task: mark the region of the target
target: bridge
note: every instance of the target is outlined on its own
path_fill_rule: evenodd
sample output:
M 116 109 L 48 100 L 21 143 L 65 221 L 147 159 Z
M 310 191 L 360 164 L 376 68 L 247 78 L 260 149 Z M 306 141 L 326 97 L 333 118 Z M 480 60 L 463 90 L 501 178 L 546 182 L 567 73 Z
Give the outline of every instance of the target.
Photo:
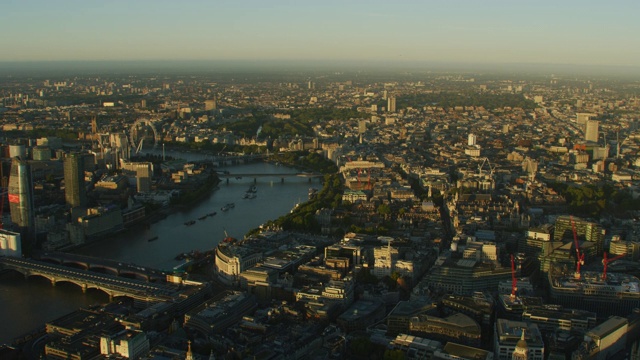
M 244 177 L 253 178 L 254 182 L 256 182 L 258 178 L 266 178 L 271 177 L 280 178 L 283 183 L 285 178 L 293 177 L 297 177 L 308 178 L 310 182 L 314 178 L 323 177 L 324 175 L 320 173 L 309 172 L 295 173 L 240 173 L 218 172 L 217 176 L 222 179 L 226 179 L 227 184 L 230 179 L 240 179 Z
M 175 299 L 179 292 L 178 288 L 166 284 L 147 282 L 142 280 L 119 277 L 114 275 L 91 272 L 87 270 L 77 269 L 57 264 L 53 264 L 38 260 L 1 256 L 0 261 L 0 267 L 9 270 L 14 270 L 21 273 L 27 278 L 31 276 L 41 276 L 51 281 L 54 286 L 58 282 L 68 282 L 78 285 L 84 292 L 92 288 L 100 290 L 109 295 L 110 299 L 119 296 L 126 296 L 141 301 L 151 303 Z
M 216 166 L 220 166 L 240 164 L 244 164 L 260 160 L 266 159 L 270 156 L 266 154 L 255 154 L 237 155 L 225 154 L 223 155 L 210 155 L 204 160 L 198 160 L 197 162 L 207 163 L 209 162 Z
M 158 270 L 139 266 L 140 265 L 119 262 L 117 261 L 61 252 L 44 252 L 34 254 L 34 258 L 40 260 L 48 262 L 52 262 L 60 265 L 76 267 L 85 270 L 104 272 L 112 275 L 119 276 L 131 277 L 147 281 L 164 281 L 166 278 L 166 273 Z

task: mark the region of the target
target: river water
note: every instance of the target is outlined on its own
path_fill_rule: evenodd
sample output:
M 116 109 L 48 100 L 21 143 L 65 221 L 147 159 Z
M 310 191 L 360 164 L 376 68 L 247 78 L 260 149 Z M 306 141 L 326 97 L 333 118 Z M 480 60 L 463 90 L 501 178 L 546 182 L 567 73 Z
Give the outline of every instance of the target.
M 176 211 L 147 228 L 139 227 L 76 250 L 80 254 L 111 259 L 164 270 L 168 270 L 184 262 L 174 258 L 179 254 L 195 250 L 204 251 L 214 248 L 225 236 L 225 230 L 230 236 L 242 238 L 249 230 L 289 212 L 296 203 L 307 201 L 309 187 L 321 188 L 320 180 L 314 179 L 311 184 L 307 178 L 287 177 L 282 182 L 280 177 L 256 177 L 257 196 L 253 199 L 243 199 L 244 192 L 254 183 L 254 179 L 241 174 L 268 174 L 297 173 L 295 169 L 264 163 L 251 164 L 230 166 L 223 168 L 242 179 L 231 178 L 227 184 L 224 179 L 212 194 L 184 211 Z M 47 280 L 37 277 L 26 280 L 17 273 L 7 273 L 0 276 L 0 320 L 5 326 L 0 326 L 0 343 L 8 343 L 16 337 L 80 307 L 108 301 L 108 297 L 100 291 L 90 289 L 85 295 L 76 285 L 60 283 L 53 287 Z M 183 159 L 194 160 L 203 156 L 196 154 L 180 154 Z M 234 203 L 235 207 L 227 211 L 221 211 L 221 207 L 229 203 Z M 198 220 L 202 216 L 215 211 L 217 215 Z M 188 226 L 183 223 L 195 219 L 195 224 Z M 148 241 L 156 236 L 156 240 Z

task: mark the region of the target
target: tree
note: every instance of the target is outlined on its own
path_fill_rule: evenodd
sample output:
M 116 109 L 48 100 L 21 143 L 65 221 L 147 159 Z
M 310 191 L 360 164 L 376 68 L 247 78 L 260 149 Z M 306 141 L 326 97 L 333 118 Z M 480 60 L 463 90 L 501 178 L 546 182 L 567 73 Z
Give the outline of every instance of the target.
M 377 210 L 378 214 L 382 215 L 386 219 L 391 213 L 391 209 L 389 205 L 385 204 L 382 204 L 378 206 Z

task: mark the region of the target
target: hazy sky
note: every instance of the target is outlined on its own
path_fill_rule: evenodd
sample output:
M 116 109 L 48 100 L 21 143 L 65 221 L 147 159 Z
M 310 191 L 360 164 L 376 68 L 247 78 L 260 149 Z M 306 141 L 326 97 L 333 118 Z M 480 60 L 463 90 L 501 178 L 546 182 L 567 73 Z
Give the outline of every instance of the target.
M 530 0 L 417 0 L 413 1 L 341 0 L 288 1 L 268 0 L 1 0 L 0 5 L 0 61 L 45 60 L 231 60 L 236 59 L 259 60 L 340 60 L 435 61 L 471 63 L 524 63 L 599 65 L 640 65 L 640 0 Z

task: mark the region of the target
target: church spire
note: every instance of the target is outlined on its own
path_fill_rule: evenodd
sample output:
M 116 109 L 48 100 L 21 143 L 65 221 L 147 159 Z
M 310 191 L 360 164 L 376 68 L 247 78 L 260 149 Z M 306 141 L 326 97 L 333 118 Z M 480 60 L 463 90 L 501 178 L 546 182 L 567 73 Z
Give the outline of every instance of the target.
M 191 348 L 191 341 L 188 341 L 188 350 L 186 354 L 185 360 L 194 360 L 193 354 Z

